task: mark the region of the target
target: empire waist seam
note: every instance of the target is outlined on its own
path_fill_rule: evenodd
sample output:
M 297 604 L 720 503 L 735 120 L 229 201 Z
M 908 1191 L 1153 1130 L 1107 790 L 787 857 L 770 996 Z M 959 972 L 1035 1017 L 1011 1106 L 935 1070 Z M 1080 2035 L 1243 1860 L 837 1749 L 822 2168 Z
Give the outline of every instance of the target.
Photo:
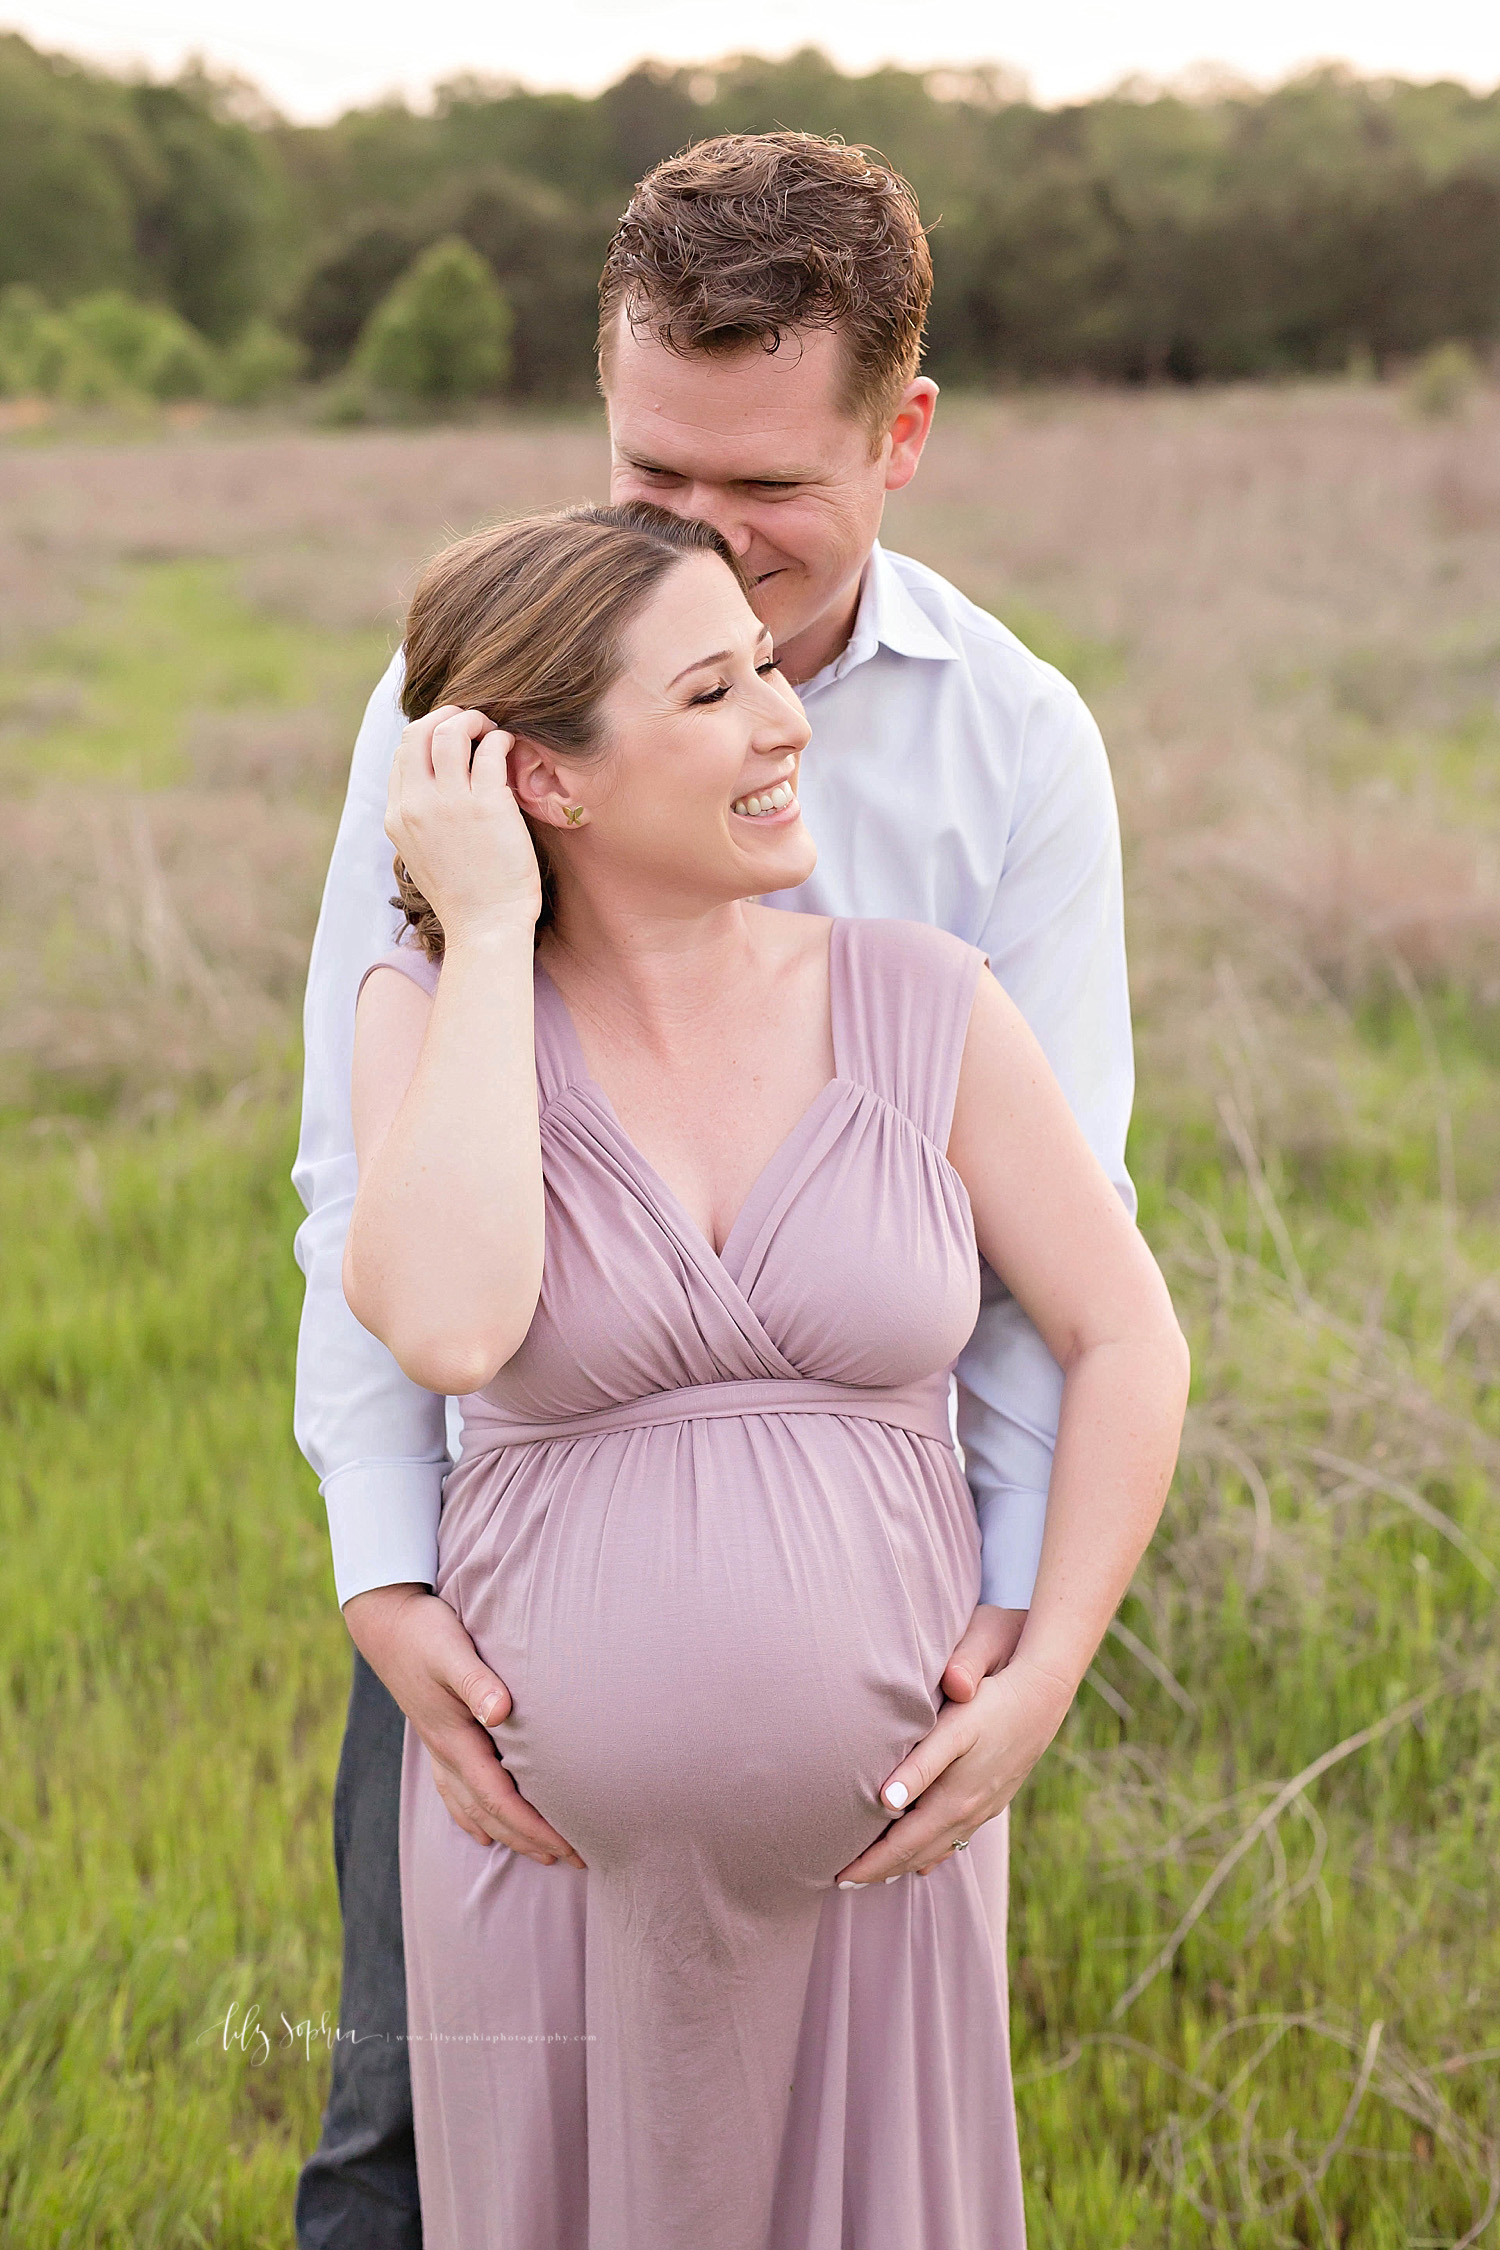
M 883 1390 L 814 1379 L 760 1379 L 721 1382 L 667 1390 L 588 1414 L 548 1423 L 522 1423 L 504 1415 L 477 1394 L 461 1401 L 464 1429 L 463 1460 L 515 1446 L 565 1441 L 692 1420 L 776 1416 L 811 1412 L 840 1414 L 876 1421 L 952 1447 L 947 1371 L 914 1384 Z

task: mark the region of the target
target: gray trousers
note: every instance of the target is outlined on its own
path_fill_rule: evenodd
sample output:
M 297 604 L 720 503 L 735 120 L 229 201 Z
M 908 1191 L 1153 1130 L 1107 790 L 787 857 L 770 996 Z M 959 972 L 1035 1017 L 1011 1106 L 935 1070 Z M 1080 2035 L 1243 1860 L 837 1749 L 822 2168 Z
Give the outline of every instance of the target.
M 422 2235 L 413 2134 L 399 1872 L 399 1804 L 405 1718 L 389 1693 L 357 1651 L 334 1798 L 334 1854 L 343 1926 L 342 1986 L 329 2090 L 318 2146 L 301 2171 L 294 2205 L 298 2250 L 420 2250 Z

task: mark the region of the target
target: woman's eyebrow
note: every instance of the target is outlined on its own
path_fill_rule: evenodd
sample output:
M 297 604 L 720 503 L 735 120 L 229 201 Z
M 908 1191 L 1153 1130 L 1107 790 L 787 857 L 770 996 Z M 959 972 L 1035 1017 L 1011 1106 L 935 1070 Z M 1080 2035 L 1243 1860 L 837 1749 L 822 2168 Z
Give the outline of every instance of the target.
M 691 663 L 676 675 L 668 684 L 669 688 L 691 673 L 725 661 L 733 655 L 734 651 L 726 649 L 714 653 Z
M 694 661 L 682 669 L 668 684 L 669 689 L 691 673 L 731 659 L 737 653 L 731 649 L 724 649 Z M 772 637 L 768 628 L 763 625 L 755 644 L 757 649 Z

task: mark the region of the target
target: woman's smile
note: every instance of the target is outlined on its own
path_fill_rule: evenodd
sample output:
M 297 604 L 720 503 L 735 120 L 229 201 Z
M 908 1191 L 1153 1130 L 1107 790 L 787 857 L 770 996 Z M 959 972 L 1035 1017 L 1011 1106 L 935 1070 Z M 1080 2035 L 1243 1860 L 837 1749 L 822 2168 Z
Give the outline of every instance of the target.
M 754 794 L 734 801 L 730 809 L 735 815 L 765 821 L 775 821 L 779 815 L 789 821 L 800 816 L 800 806 L 789 781 L 782 781 L 764 795 Z
M 795 789 L 795 772 L 784 774 L 773 783 L 745 793 L 733 800 L 730 809 L 737 818 L 755 820 L 764 824 L 789 825 L 800 817 L 800 808 Z

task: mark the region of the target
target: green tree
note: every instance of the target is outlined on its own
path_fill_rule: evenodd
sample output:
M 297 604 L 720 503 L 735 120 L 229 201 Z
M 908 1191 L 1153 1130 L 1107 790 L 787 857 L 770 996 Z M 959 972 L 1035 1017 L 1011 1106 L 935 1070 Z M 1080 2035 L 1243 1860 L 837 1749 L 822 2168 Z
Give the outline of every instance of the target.
M 495 170 L 463 182 L 462 190 L 431 207 L 429 220 L 434 234 L 458 234 L 479 253 L 500 284 L 514 317 L 509 388 L 523 395 L 553 399 L 589 393 L 593 387 L 598 277 L 613 224 L 613 214 L 591 215 L 535 181 Z
M 168 304 L 218 349 L 216 388 L 229 381 L 224 353 L 253 321 L 290 325 L 319 377 L 339 371 L 368 336 L 361 364 L 387 367 L 382 387 L 433 399 L 496 387 L 549 399 L 588 388 L 598 262 L 635 179 L 656 159 L 702 136 L 789 126 L 874 145 L 914 182 L 931 230 L 936 274 L 928 363 L 940 378 L 979 383 L 1081 376 L 1115 382 L 1197 381 L 1402 364 L 1451 339 L 1486 361 L 1500 343 L 1500 90 L 1364 81 L 1340 68 L 1315 69 L 1267 93 L 1211 80 L 1169 93 L 1131 85 L 1060 111 L 1036 108 L 1003 72 L 841 71 L 815 48 L 773 62 L 745 54 L 697 69 L 642 63 L 596 97 L 532 93 L 509 82 L 455 77 L 422 112 L 391 100 L 312 129 L 280 121 L 245 87 L 192 70 L 168 85 L 120 80 L 0 34 L 0 285 L 29 284 L 53 311 L 109 289 Z M 398 319 L 412 262 L 455 236 L 479 256 L 432 299 L 466 339 L 455 352 L 427 352 L 429 322 Z M 106 360 L 31 312 L 28 349 L 76 391 L 113 380 Z M 262 324 L 242 363 L 252 387 L 290 364 L 287 344 Z M 497 283 L 512 317 L 480 309 Z
M 0 35 L 0 283 L 28 282 L 56 303 L 109 287 L 163 300 L 215 341 L 227 341 L 265 304 L 287 252 L 288 201 L 275 142 L 241 88 L 189 71 L 172 84 L 125 83 L 62 58 L 40 53 L 17 35 Z
M 369 317 L 355 356 L 355 368 L 374 388 L 404 399 L 436 404 L 491 394 L 501 389 L 510 368 L 511 308 L 488 265 L 470 245 L 457 236 L 447 236 L 423 252 Z
M 513 314 L 508 388 L 522 395 L 553 398 L 587 394 L 592 387 L 598 275 L 613 222 L 612 212 L 582 211 L 559 192 L 499 167 L 466 169 L 455 182 L 410 211 L 372 216 L 309 271 L 288 316 L 292 329 L 308 350 L 314 374 L 325 375 L 346 364 L 370 315 L 420 251 L 443 237 L 460 236 L 477 251 L 498 281 Z
M 214 342 L 227 343 L 264 306 L 269 294 L 281 220 L 282 191 L 275 160 L 264 133 L 233 113 L 240 91 L 232 82 L 222 85 L 195 71 L 168 85 L 140 84 L 131 89 L 132 106 L 155 158 L 155 184 L 138 199 L 136 238 L 142 262 L 180 314 Z
M 134 229 L 140 200 L 161 184 L 155 154 L 121 87 L 58 58 L 41 55 L 17 34 L 0 34 L 0 285 L 27 282 L 54 300 L 112 284 L 138 285 L 142 277 Z
M 320 378 L 344 366 L 355 349 L 367 321 L 435 231 L 420 231 L 409 216 L 372 217 L 335 241 L 305 276 L 290 313 L 290 326 L 308 353 L 312 373 Z

